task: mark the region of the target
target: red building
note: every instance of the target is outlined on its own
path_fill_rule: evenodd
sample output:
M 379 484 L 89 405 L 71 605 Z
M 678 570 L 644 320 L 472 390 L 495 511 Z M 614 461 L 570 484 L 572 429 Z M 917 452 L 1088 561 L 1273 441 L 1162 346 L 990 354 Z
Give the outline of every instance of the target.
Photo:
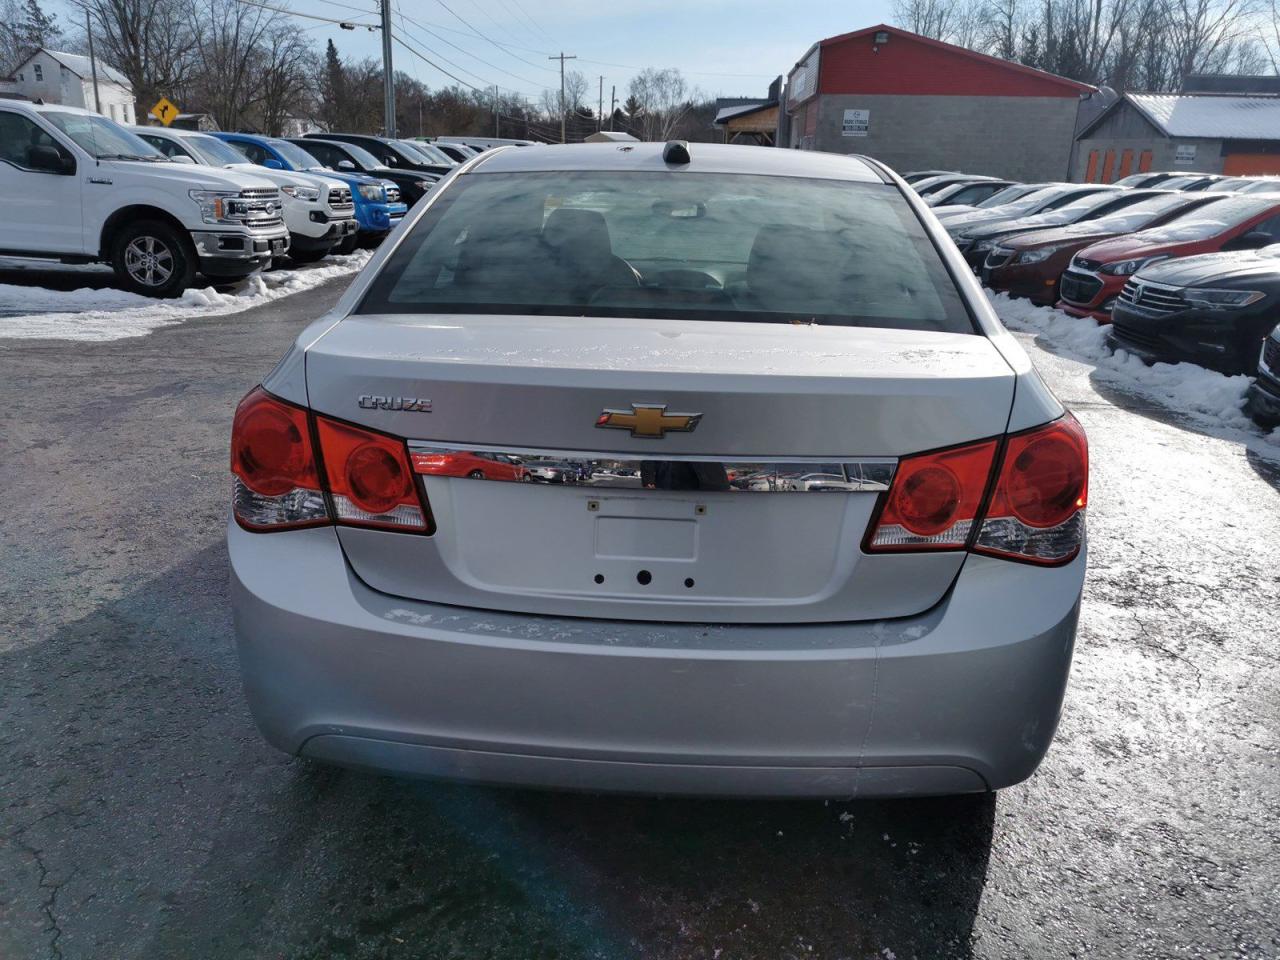
M 785 102 L 789 128 L 783 144 L 796 148 L 871 155 L 901 172 L 937 168 L 1003 176 L 1027 181 L 1068 179 L 1080 105 L 1097 91 L 1088 85 L 888 26 L 880 25 L 820 41 L 809 49 L 789 74 Z

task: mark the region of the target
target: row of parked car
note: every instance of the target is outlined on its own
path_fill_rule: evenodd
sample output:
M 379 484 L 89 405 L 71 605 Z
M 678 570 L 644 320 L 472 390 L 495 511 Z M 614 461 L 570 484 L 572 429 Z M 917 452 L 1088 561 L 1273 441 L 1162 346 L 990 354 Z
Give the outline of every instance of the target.
M 508 141 L 404 140 L 336 132 L 288 138 L 155 127 L 126 127 L 96 113 L 60 105 L 0 99 L 0 231 L 0 255 L 59 259 L 71 263 L 107 262 L 113 267 L 122 288 L 157 297 L 177 297 L 202 275 L 215 281 L 244 278 L 286 257 L 296 262 L 314 262 L 333 252 L 351 252 L 357 245 L 376 246 L 437 181 L 481 151 Z
M 920 171 L 904 177 L 931 207 L 966 260 L 989 288 L 1110 325 L 1109 341 L 1149 362 L 1191 362 L 1229 374 L 1255 374 L 1247 410 L 1266 427 L 1280 424 L 1280 187 L 1280 179 L 1142 172 L 1110 184 L 1018 183 L 939 171 Z

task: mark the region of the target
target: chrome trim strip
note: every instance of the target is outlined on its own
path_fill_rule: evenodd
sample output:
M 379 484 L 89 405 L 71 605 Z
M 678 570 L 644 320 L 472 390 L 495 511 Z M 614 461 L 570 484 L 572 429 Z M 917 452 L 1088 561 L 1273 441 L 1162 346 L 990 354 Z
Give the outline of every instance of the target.
M 545 482 L 604 489 L 669 491 L 682 490 L 762 493 L 803 492 L 883 493 L 889 489 L 898 463 L 894 458 L 767 457 L 709 457 L 689 454 L 647 455 L 631 453 L 499 448 L 480 445 L 464 446 L 423 441 L 408 441 L 415 472 L 420 475 L 504 482 Z

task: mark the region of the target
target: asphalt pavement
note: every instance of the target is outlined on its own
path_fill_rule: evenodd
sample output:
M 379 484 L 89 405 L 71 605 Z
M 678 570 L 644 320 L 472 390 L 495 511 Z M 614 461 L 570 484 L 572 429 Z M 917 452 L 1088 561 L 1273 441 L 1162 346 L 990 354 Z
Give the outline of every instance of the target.
M 258 739 L 241 694 L 231 635 L 223 530 L 228 502 L 227 432 L 237 399 L 269 370 L 294 334 L 338 298 L 338 282 L 241 314 L 194 321 L 116 342 L 0 341 L 0 959 L 55 958 L 575 958 L 1087 958 L 1280 957 L 1280 477 L 1273 464 L 1128 396 L 1081 365 L 1028 345 L 1047 379 L 1088 428 L 1092 445 L 1091 565 L 1073 675 L 1058 740 L 1037 777 L 992 797 L 851 803 L 663 800 L 521 792 L 406 781 L 320 767 L 279 754 Z

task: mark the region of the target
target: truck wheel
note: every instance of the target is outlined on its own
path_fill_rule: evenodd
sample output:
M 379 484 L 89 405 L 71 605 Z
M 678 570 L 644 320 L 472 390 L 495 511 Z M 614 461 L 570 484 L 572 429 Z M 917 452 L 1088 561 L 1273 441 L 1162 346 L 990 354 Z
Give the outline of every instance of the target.
M 358 242 L 357 234 L 353 233 L 347 235 L 334 249 L 335 254 L 347 255 L 355 252 Z
M 148 296 L 163 298 L 177 297 L 193 283 L 197 267 L 197 259 L 189 239 L 179 231 L 161 221 L 142 221 L 125 227 L 116 235 L 113 246 L 111 262 L 120 285 L 126 290 Z

